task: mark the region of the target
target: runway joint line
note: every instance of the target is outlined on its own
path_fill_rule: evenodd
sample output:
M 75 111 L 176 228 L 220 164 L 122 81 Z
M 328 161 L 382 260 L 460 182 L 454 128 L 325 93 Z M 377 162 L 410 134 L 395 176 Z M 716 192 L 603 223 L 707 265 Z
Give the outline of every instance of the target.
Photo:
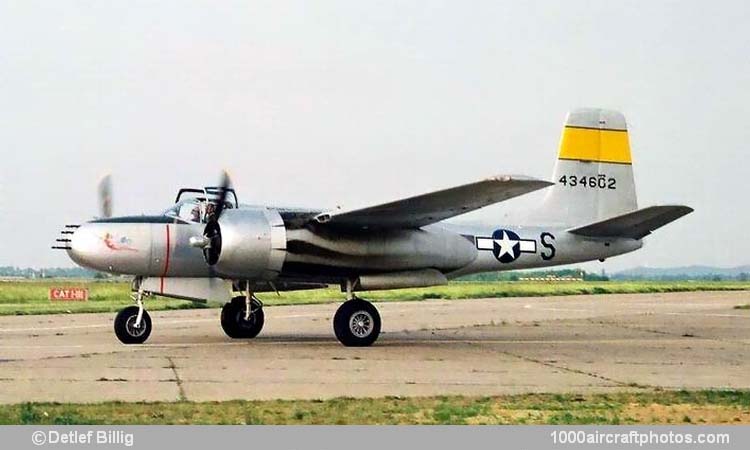
M 575 374 L 582 375 L 594 378 L 618 385 L 620 387 L 627 387 L 639 389 L 655 389 L 657 387 L 641 383 L 629 382 L 628 383 L 613 379 L 597 373 L 590 372 L 555 364 L 542 360 L 518 354 L 505 350 L 499 350 L 500 353 L 525 361 L 540 364 L 552 368 Z
M 166 358 L 169 364 L 169 368 L 172 370 L 174 377 L 176 383 L 179 391 L 178 396 L 178 401 L 182 402 L 187 401 L 187 399 L 183 385 L 183 382 L 178 373 L 176 364 L 171 356 L 167 356 Z

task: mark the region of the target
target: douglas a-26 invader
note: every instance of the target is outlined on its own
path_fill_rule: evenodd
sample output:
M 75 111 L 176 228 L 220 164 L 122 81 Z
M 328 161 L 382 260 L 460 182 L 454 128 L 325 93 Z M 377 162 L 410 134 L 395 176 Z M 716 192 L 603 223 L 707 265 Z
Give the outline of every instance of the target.
M 362 209 L 326 211 L 240 205 L 226 175 L 220 187 L 179 190 L 175 204 L 161 215 L 111 217 L 109 182 L 100 185 L 102 218 L 66 228 L 56 248 L 64 249 L 76 263 L 95 270 L 134 276 L 133 297 L 136 304 L 119 311 L 114 322 L 115 335 L 125 344 L 142 343 L 149 337 L 153 323 L 144 308 L 144 297 L 155 295 L 197 301 L 224 301 L 220 322 L 229 338 L 253 338 L 259 334 L 264 324 L 263 306 L 254 294 L 261 291 L 310 289 L 338 283 L 347 298 L 333 316 L 334 334 L 346 346 L 367 346 L 376 341 L 381 329 L 381 317 L 373 304 L 356 296 L 357 291 L 440 285 L 453 278 L 473 273 L 550 266 L 609 258 L 639 249 L 645 236 L 693 210 L 685 206 L 655 206 L 638 209 L 625 118 L 618 112 L 596 109 L 578 109 L 567 115 L 552 182 L 520 176 L 497 176 L 485 180 Z M 500 223 L 485 227 L 456 226 L 442 221 L 468 212 L 547 187 L 547 195 L 526 224 Z

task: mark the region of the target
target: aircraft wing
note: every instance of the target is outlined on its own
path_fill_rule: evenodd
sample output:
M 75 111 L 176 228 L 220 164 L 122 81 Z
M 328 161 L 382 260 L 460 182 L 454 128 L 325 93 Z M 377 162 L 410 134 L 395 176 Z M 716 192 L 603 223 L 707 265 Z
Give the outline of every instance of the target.
M 320 223 L 335 227 L 363 229 L 386 228 L 417 228 L 468 212 L 549 186 L 554 183 L 528 177 L 512 175 L 514 176 L 498 176 L 476 182 L 383 204 L 356 210 L 328 212 L 317 215 L 314 220 Z
M 668 205 L 664 206 L 654 206 L 641 209 L 605 220 L 568 230 L 574 234 L 592 237 L 619 237 L 640 239 L 648 235 L 653 231 L 693 211 L 690 207 L 678 205 Z

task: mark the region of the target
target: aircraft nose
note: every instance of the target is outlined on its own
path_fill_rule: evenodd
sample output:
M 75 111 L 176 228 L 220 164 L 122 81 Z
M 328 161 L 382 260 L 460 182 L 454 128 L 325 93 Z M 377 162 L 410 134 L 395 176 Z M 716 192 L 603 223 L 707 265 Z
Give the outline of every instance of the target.
M 119 273 L 140 274 L 149 269 L 150 247 L 151 242 L 149 224 L 136 224 L 93 221 L 85 223 L 73 229 L 66 249 L 70 258 L 79 265 L 95 270 L 113 273 Z
M 79 265 L 97 270 L 107 270 L 107 267 L 100 267 L 101 241 L 96 232 L 97 227 L 89 223 L 85 223 L 72 229 L 72 233 L 69 237 L 67 252 L 70 258 Z

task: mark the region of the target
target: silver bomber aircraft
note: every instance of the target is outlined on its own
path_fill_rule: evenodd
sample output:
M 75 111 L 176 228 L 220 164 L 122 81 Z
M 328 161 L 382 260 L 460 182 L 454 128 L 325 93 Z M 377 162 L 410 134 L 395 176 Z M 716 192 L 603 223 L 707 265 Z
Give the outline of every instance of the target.
M 132 287 L 135 305 L 119 311 L 114 322 L 115 335 L 125 344 L 144 343 L 152 331 L 152 321 L 143 304 L 147 296 L 162 296 L 197 301 L 216 301 L 224 303 L 219 321 L 225 333 L 233 339 L 256 338 L 264 324 L 263 306 L 256 292 L 311 289 L 337 283 L 347 298 L 333 317 L 333 331 L 340 342 L 347 346 L 369 346 L 377 340 L 381 329 L 381 317 L 373 304 L 355 295 L 360 291 L 441 285 L 459 276 L 477 273 L 543 267 L 605 259 L 642 248 L 644 236 L 692 211 L 690 207 L 673 205 L 638 208 L 625 118 L 618 112 L 599 109 L 579 109 L 567 114 L 552 182 L 521 176 L 496 176 L 482 181 L 356 210 L 314 210 L 240 205 L 225 173 L 221 186 L 179 190 L 175 204 L 161 215 L 111 217 L 111 187 L 107 178 L 100 184 L 101 218 L 78 225 L 67 225 L 55 248 L 64 249 L 77 264 L 98 271 L 135 276 Z M 546 187 L 547 193 L 540 206 L 528 214 L 525 223 L 498 223 L 484 227 L 457 226 L 444 220 Z

